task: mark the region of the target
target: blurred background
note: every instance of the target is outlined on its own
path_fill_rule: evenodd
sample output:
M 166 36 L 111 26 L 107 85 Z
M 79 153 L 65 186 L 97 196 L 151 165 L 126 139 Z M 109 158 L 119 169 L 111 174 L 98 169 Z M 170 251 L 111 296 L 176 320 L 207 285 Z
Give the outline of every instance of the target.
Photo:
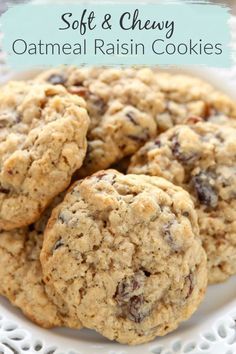
M 236 1 L 234 0 L 224 0 L 226 1 L 222 0 L 213 1 L 216 2 L 214 3 L 227 4 L 230 8 L 231 6 L 232 12 L 232 13 L 236 15 Z
M 8 5 L 6 4 L 15 4 L 25 2 L 30 0 L 0 0 L 0 14 L 6 10 Z M 226 4 L 231 7 L 233 13 L 236 15 L 236 0 L 210 0 L 213 2 L 217 3 Z M 65 0 L 65 3 L 70 2 L 67 0 Z M 86 0 L 85 1 L 83 0 L 83 1 L 85 4 Z M 181 0 L 184 1 L 189 1 L 187 0 Z M 135 0 L 138 2 L 140 0 Z M 194 0 L 197 2 L 198 0 Z M 78 0 L 79 3 L 80 0 Z M 115 0 L 113 1 L 118 1 L 116 0 Z M 155 0 L 151 0 L 153 1 Z M 200 0 L 198 1 L 202 1 Z

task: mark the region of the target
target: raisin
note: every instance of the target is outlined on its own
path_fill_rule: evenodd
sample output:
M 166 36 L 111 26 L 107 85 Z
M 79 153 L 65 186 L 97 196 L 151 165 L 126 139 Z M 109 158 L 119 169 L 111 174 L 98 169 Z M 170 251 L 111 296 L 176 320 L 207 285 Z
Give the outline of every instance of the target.
M 10 192 L 10 190 L 6 188 L 2 187 L 0 187 L 0 193 L 5 194 L 9 194 Z
M 144 286 L 146 276 L 143 271 L 137 271 L 132 277 L 126 278 L 118 284 L 116 292 L 114 297 L 119 306 L 121 316 L 137 323 L 139 323 L 147 316 L 149 312 L 144 307 L 145 304 L 144 297 L 142 294 L 142 289 Z M 151 275 L 147 272 L 148 276 Z
M 136 272 L 132 278 L 125 278 L 125 280 L 119 283 L 117 289 L 115 297 L 118 302 L 122 302 L 129 301 L 132 296 L 132 294 L 133 292 L 141 287 L 141 282 L 140 284 L 139 278 L 143 277 L 142 272 Z
M 196 153 L 195 152 L 191 153 L 186 153 L 182 151 L 181 150 L 181 146 L 178 140 L 178 136 L 176 135 L 175 134 L 172 138 L 172 143 L 171 150 L 173 154 L 176 158 L 179 161 L 184 164 L 189 164 L 194 162 L 198 157 Z
M 66 83 L 66 79 L 63 75 L 57 74 L 53 74 L 46 80 L 53 85 L 64 85 Z
M 142 133 L 139 136 L 135 135 L 127 135 L 128 138 L 138 143 L 139 144 L 143 144 L 149 140 L 150 139 L 150 135 L 147 129 L 148 128 L 144 129 L 143 129 Z
M 64 224 L 66 220 L 63 214 L 63 212 L 60 212 L 59 216 L 58 217 L 59 221 L 63 224 Z
M 209 181 L 212 180 L 212 174 L 211 174 L 207 172 L 200 172 L 200 173 L 193 177 L 192 180 L 193 185 L 198 199 L 200 203 L 205 205 L 209 207 L 215 208 L 217 206 L 218 202 L 218 195 L 216 190 Z
M 221 133 L 217 133 L 219 134 L 216 134 L 216 138 L 221 142 L 219 143 L 224 143 L 225 141 L 225 140 Z
M 93 94 L 90 94 L 89 99 L 90 102 L 89 102 L 93 109 L 94 109 L 101 115 L 102 115 L 106 112 L 107 106 L 106 102 L 101 98 Z
M 174 135 L 171 140 L 172 141 L 172 145 L 171 148 L 172 152 L 175 157 L 178 157 L 180 153 L 180 143 L 179 143 L 177 135 Z
M 139 125 L 136 121 L 134 117 L 135 116 L 134 112 L 130 111 L 131 112 L 126 113 L 126 116 L 130 121 L 133 125 L 138 126 Z
M 157 139 L 153 142 L 155 146 L 156 147 L 160 148 L 161 146 L 162 145 L 160 140 L 158 139 Z
M 17 114 L 15 118 L 15 123 L 17 124 L 21 122 L 21 115 L 19 114 Z
M 58 249 L 65 244 L 63 243 L 61 238 L 59 238 L 56 242 L 53 248 L 53 252 L 54 251 Z
M 176 243 L 171 233 L 171 231 L 170 229 L 173 224 L 173 222 L 171 221 L 169 222 L 163 226 L 162 233 L 163 231 L 163 237 L 164 239 L 170 247 L 171 247 L 172 251 L 177 252 L 181 249 L 180 248 Z
M 142 307 L 144 303 L 144 299 L 142 295 L 140 296 L 133 296 L 130 300 L 128 307 L 127 316 L 130 320 L 135 322 L 136 323 L 141 323 L 143 319 L 147 316 L 148 313 L 144 313 L 146 312 L 142 311 Z
M 189 275 L 186 278 L 186 283 L 187 281 L 189 285 L 189 289 L 187 294 L 186 299 L 190 297 L 194 289 L 194 276 L 192 272 L 190 271 Z

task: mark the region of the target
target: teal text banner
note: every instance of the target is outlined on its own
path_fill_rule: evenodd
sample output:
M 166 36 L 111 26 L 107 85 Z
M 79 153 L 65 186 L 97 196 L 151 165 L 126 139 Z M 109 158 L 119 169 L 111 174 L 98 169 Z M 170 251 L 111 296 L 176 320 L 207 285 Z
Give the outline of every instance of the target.
M 229 11 L 226 7 L 207 3 L 203 4 L 166 3 L 155 4 L 114 4 L 102 3 L 78 4 L 18 5 L 11 8 L 0 18 L 1 29 L 4 34 L 3 45 L 8 57 L 8 63 L 16 69 L 37 66 L 66 64 L 109 65 L 205 65 L 215 67 L 230 67 L 232 55 L 230 45 Z

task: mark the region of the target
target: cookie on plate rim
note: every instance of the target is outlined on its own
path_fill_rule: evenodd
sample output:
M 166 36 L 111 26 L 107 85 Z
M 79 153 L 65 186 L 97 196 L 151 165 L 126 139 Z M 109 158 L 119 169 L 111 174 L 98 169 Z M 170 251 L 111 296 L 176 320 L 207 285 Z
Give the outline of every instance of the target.
M 56 197 L 37 222 L 27 227 L 13 230 L 0 232 L 0 294 L 7 298 L 12 304 L 20 309 L 26 317 L 38 325 L 44 328 L 63 326 L 74 328 L 81 328 L 79 323 L 74 324 L 68 317 L 66 308 L 60 305 L 60 309 L 51 301 L 47 295 L 43 278 L 41 264 L 39 259 L 43 241 L 43 234 L 52 210 L 57 204 L 63 200 L 63 195 Z

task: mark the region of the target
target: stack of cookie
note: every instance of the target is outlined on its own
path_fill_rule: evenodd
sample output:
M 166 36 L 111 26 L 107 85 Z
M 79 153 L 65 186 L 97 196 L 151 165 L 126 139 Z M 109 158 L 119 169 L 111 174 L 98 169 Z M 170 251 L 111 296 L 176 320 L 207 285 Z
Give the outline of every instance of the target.
M 207 284 L 223 281 L 236 272 L 236 105 L 230 98 L 199 79 L 181 75 L 158 72 L 150 69 L 121 69 L 65 67 L 44 72 L 31 81 L 9 83 L 1 88 L 0 97 L 0 239 L 0 293 L 5 296 L 29 318 L 42 327 L 64 326 L 77 329 L 84 327 L 95 330 L 111 340 L 131 344 L 144 343 L 170 332 L 195 312 L 204 296 Z

